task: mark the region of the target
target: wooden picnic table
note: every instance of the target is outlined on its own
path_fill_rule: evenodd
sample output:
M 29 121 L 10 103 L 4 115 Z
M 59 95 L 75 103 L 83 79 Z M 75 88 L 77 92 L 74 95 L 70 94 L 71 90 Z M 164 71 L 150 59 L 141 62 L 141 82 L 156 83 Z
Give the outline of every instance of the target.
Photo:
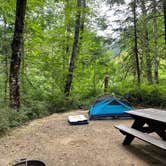
M 132 128 L 129 128 L 123 125 L 116 125 L 115 127 L 119 129 L 122 133 L 126 135 L 126 136 L 123 142 L 124 145 L 129 145 L 133 140 L 136 137 L 147 142 L 166 150 L 166 111 L 163 111 L 163 110 L 148 108 L 150 109 L 141 109 L 129 111 L 125 112 L 129 114 L 134 118 L 134 121 L 131 127 Z M 154 136 L 149 135 L 149 133 L 151 133 L 154 132 L 158 134 L 160 138 L 152 137 Z

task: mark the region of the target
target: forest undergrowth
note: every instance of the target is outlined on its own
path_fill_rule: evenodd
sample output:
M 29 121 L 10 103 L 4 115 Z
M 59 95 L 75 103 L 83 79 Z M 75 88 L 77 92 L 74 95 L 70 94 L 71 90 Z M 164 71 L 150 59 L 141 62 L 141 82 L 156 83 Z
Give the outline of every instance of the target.
M 0 132 L 2 135 L 11 129 L 11 128 L 19 126 L 24 124 L 31 120 L 44 117 L 54 113 L 62 113 L 66 111 L 82 109 L 83 110 L 88 110 L 98 97 L 102 95 L 114 95 L 119 98 L 127 102 L 135 108 L 153 108 L 151 107 L 162 109 L 166 109 L 166 86 L 164 85 L 157 86 L 151 85 L 143 85 L 140 87 L 136 86 L 132 86 L 124 83 L 120 86 L 115 86 L 110 88 L 107 93 L 102 93 L 102 89 L 94 90 L 89 91 L 89 93 L 80 95 L 74 95 L 67 98 L 62 95 L 64 94 L 58 94 L 55 96 L 51 96 L 44 98 L 41 96 L 35 96 L 35 94 L 26 98 L 22 99 L 23 104 L 19 112 L 11 110 L 8 106 L 1 106 L 0 117 Z

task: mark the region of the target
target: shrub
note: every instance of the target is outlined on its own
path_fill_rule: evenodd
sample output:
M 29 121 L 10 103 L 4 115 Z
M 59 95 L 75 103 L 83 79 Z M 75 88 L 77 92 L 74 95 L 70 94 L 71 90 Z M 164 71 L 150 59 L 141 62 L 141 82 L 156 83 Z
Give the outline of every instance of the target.
M 25 112 L 21 111 L 18 112 L 14 110 L 9 110 L 8 112 L 9 126 L 10 127 L 16 127 L 21 125 L 27 121 L 29 120 Z
M 118 97 L 118 95 L 122 97 L 123 98 L 127 99 L 130 103 L 134 105 L 138 105 L 152 107 L 166 107 L 166 99 L 165 88 L 160 88 L 160 86 L 147 85 L 143 85 L 140 87 L 132 86 L 132 84 L 128 90 L 124 85 L 124 90 L 122 87 L 118 88 L 119 87 L 113 88 L 112 87 L 112 92 L 114 92 Z M 115 88 L 115 92 L 114 90 Z
M 0 110 L 0 134 L 4 133 L 5 131 L 9 129 L 9 123 L 8 114 L 4 111 L 6 110 Z

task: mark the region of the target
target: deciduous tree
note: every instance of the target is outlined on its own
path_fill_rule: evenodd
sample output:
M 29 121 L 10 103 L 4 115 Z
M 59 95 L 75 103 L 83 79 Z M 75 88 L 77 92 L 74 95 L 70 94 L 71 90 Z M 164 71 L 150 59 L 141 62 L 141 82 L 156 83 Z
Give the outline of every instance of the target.
M 10 78 L 9 82 L 10 92 L 10 107 L 14 109 L 19 110 L 20 106 L 20 93 L 19 88 L 20 90 L 19 73 L 20 69 L 21 61 L 23 54 L 23 39 L 24 27 L 24 23 L 26 7 L 26 0 L 17 0 L 16 5 L 16 12 L 15 27 L 12 44 L 12 53 L 10 67 Z
M 69 67 L 66 81 L 65 88 L 64 92 L 66 96 L 69 96 L 72 82 L 73 78 L 73 72 L 75 67 L 75 63 L 78 49 L 78 42 L 80 33 L 81 17 L 81 0 L 77 0 L 77 12 L 75 24 L 75 29 L 73 43 L 72 49 L 72 53 L 71 55 Z

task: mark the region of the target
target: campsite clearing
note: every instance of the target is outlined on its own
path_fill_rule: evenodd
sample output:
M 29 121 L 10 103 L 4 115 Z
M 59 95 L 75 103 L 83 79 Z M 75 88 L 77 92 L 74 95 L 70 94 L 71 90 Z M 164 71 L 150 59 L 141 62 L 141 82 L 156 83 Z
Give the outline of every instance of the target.
M 32 159 L 36 159 L 41 160 L 45 162 L 47 166 L 93 166 L 139 166 L 154 166 L 152 165 L 159 166 L 166 165 L 166 155 L 165 151 L 148 144 L 142 141 L 137 139 L 129 146 L 123 146 L 122 142 L 124 138 L 119 131 L 112 126 L 122 123 L 130 127 L 134 120 L 122 120 L 118 119 L 110 120 L 100 120 L 92 121 L 87 125 L 83 125 L 73 126 L 69 125 L 66 118 L 70 115 L 84 114 L 87 115 L 87 111 L 75 111 L 61 114 L 55 114 L 42 119 L 35 120 L 25 126 L 15 129 L 7 136 L 0 138 L 0 165 L 7 166 L 11 166 L 11 162 L 12 163 L 19 159 L 23 158 Z

